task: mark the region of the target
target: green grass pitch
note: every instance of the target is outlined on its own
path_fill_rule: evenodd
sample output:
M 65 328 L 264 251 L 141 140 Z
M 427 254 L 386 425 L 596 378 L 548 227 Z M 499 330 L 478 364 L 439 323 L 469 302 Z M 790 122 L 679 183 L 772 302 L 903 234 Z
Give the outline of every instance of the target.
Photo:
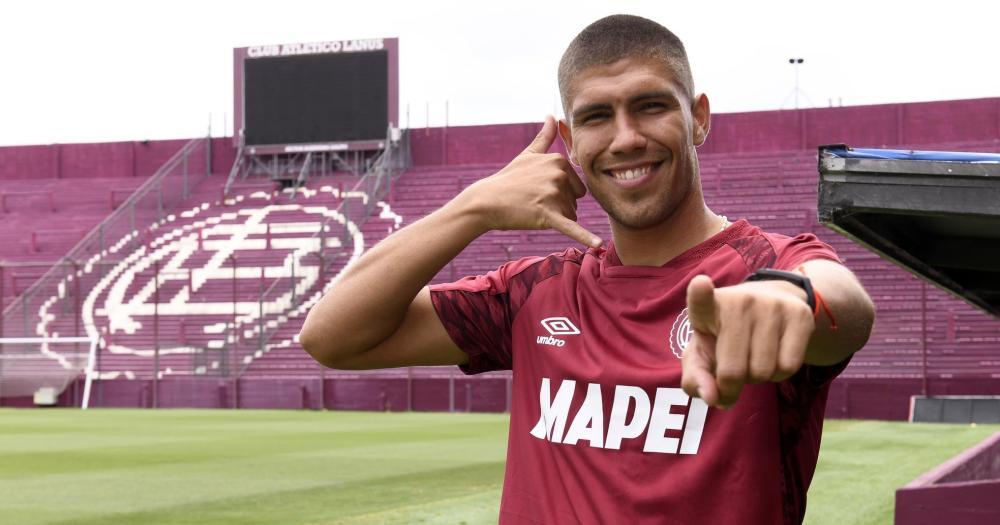
M 504 467 L 507 425 L 506 415 L 476 414 L 178 410 L 22 410 L 0 409 L 0 522 L 13 524 L 70 523 L 107 524 L 116 523 L 334 524 L 495 523 Z M 891 524 L 894 489 L 998 430 L 1000 426 L 960 426 L 828 420 L 817 475 L 809 494 L 807 524 Z

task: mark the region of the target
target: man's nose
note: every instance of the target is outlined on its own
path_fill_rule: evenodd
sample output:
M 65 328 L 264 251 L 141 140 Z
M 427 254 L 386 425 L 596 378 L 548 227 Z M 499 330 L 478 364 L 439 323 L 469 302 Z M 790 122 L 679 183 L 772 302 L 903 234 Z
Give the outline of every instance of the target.
M 614 154 L 627 153 L 642 149 L 646 147 L 646 138 L 639 128 L 636 121 L 632 118 L 628 116 L 622 116 L 616 119 L 614 130 L 615 132 L 610 148 L 610 152 Z

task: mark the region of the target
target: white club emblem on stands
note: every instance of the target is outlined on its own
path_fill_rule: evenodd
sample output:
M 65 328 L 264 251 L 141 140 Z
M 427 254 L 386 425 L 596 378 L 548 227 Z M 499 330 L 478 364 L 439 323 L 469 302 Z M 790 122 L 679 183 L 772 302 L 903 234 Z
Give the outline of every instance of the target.
M 110 354 L 151 357 L 156 353 L 165 358 L 160 374 L 207 374 L 227 366 L 245 367 L 272 348 L 292 346 L 295 336 L 271 337 L 290 321 L 299 318 L 332 286 L 336 273 L 359 257 L 367 244 L 360 227 L 337 206 L 350 199 L 366 203 L 369 195 L 359 191 L 343 192 L 329 185 L 318 189 L 299 188 L 297 201 L 274 202 L 276 195 L 266 191 L 239 195 L 224 202 L 204 203 L 162 218 L 147 229 L 127 232 L 58 286 L 64 291 L 78 278 L 89 288 L 79 308 L 83 329 Z M 58 307 L 55 295 L 42 303 L 38 334 L 50 336 L 67 324 L 68 317 Z M 384 223 L 387 233 L 399 228 L 402 219 L 386 203 L 377 202 L 368 224 Z M 130 368 L 101 370 L 102 379 L 135 376 Z M 323 248 L 327 257 L 337 256 L 337 261 L 320 269 Z M 142 367 L 142 362 L 117 360 L 116 367 Z M 195 356 L 185 360 L 178 353 Z M 323 222 L 329 227 L 320 232 Z
M 693 330 L 688 315 L 688 309 L 684 308 L 676 318 L 671 329 L 669 340 L 670 350 L 678 359 L 682 358 L 685 351 L 693 334 Z

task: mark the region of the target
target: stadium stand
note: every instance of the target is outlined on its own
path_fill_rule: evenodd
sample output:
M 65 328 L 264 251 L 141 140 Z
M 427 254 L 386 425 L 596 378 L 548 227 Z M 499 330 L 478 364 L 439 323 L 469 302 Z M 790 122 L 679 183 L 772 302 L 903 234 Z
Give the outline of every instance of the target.
M 318 263 L 308 262 L 309 237 L 319 231 L 320 217 L 363 196 L 346 193 L 358 177 L 346 172 L 313 179 L 296 191 L 279 191 L 274 182 L 237 184 L 223 199 L 224 174 L 236 154 L 228 139 L 213 140 L 209 175 L 167 209 L 166 220 L 152 220 L 117 250 L 114 262 L 136 253 L 148 263 L 125 268 L 131 279 L 109 279 L 84 307 L 102 337 L 95 406 L 169 406 L 453 410 L 503 411 L 509 406 L 509 373 L 495 373 L 469 379 L 453 367 L 365 372 L 339 372 L 320 368 L 299 347 L 294 339 L 310 301 L 350 257 L 343 254 L 320 274 Z M 744 218 L 768 230 L 789 234 L 811 231 L 834 246 L 867 287 L 879 309 L 872 338 L 833 387 L 827 409 L 830 417 L 906 419 L 911 394 L 981 394 L 1000 388 L 1000 323 L 816 224 L 816 145 L 830 143 L 945 150 L 1000 151 L 1000 99 L 977 100 L 715 115 L 710 138 L 700 153 L 702 180 L 709 206 L 733 220 Z M 0 181 L 5 198 L 0 199 L 0 296 L 8 306 L 113 210 L 124 206 L 132 190 L 184 145 L 183 141 L 0 148 Z M 396 229 L 427 214 L 472 183 L 497 171 L 535 136 L 537 123 L 411 130 L 408 135 L 411 165 L 367 219 L 356 205 L 343 224 L 360 224 L 351 241 L 367 249 Z M 556 232 L 492 232 L 476 241 L 434 278 L 435 283 L 488 271 L 512 258 L 563 251 L 571 242 Z M 64 311 L 28 323 L 5 316 L 2 335 L 80 334 L 75 310 Z M 608 239 L 610 231 L 602 211 L 588 195 L 578 209 L 580 224 Z M 164 254 L 159 284 L 153 284 L 147 254 L 168 248 L 170 255 L 186 254 L 171 265 Z M 133 319 L 108 312 L 109 299 L 143 298 L 141 308 L 133 304 Z M 330 232 L 327 248 L 347 247 L 347 234 Z M 158 304 L 156 330 L 151 330 L 150 304 Z M 111 276 L 119 262 L 93 266 Z M 0 398 L 0 405 L 29 404 L 30 400 Z M 261 300 L 261 291 L 280 281 L 288 284 L 271 290 Z M 63 393 L 62 404 L 77 402 L 71 391 Z M 239 336 L 233 338 L 234 303 Z M 261 315 L 262 303 L 279 305 Z M 281 303 L 294 287 L 296 299 Z
M 130 193 L 139 185 L 134 179 L 96 178 L 83 185 L 79 181 L 63 179 L 35 180 L 5 180 L 0 191 L 0 214 L 4 218 L 0 224 L 0 242 L 5 246 L 4 259 L 11 262 L 45 261 L 56 259 L 65 253 L 86 233 L 111 211 L 110 201 L 125 192 Z M 37 220 L 40 213 L 48 218 L 43 222 Z

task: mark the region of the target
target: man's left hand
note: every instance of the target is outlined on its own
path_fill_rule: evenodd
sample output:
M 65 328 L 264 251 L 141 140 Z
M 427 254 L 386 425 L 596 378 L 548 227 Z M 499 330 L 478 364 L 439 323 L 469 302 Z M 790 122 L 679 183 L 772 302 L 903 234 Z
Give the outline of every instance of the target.
M 691 280 L 687 292 L 688 313 L 693 333 L 682 360 L 682 387 L 689 396 L 701 398 L 710 405 L 720 408 L 728 408 L 736 402 L 744 385 L 786 379 L 798 371 L 804 361 L 809 340 L 815 329 L 814 317 L 805 300 L 805 292 L 794 284 L 782 281 L 756 281 L 716 289 L 708 276 L 700 275 Z

